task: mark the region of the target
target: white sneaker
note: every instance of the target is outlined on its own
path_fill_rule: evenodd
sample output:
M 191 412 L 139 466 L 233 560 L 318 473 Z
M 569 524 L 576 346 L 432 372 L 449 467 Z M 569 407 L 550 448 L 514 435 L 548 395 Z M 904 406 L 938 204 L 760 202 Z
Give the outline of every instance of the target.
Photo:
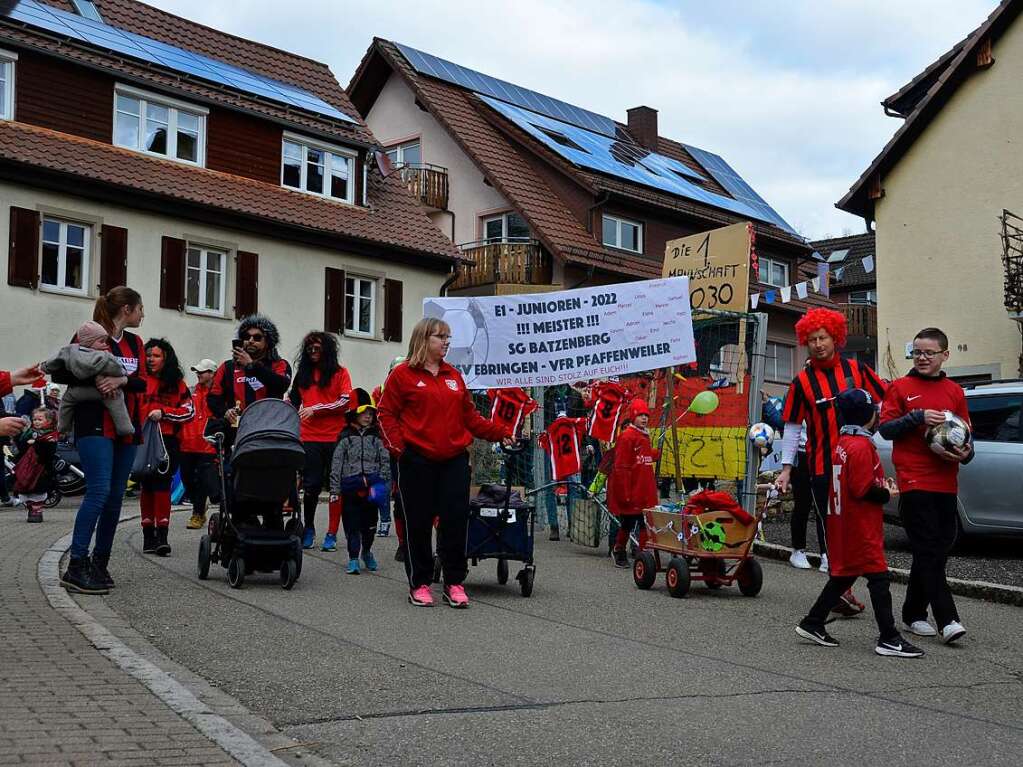
M 965 628 L 957 621 L 952 621 L 941 629 L 941 638 L 943 643 L 950 644 L 961 638 L 966 632 Z
M 908 624 L 904 624 L 909 632 L 918 636 L 929 637 L 933 637 L 937 635 L 937 630 L 928 622 L 924 620 L 919 620 Z
M 801 550 L 794 550 L 789 558 L 790 565 L 798 569 L 811 569 L 811 565 L 806 556 L 805 551 Z
M 825 552 L 820 555 L 820 560 L 819 571 L 823 573 L 829 573 L 829 567 L 828 556 Z

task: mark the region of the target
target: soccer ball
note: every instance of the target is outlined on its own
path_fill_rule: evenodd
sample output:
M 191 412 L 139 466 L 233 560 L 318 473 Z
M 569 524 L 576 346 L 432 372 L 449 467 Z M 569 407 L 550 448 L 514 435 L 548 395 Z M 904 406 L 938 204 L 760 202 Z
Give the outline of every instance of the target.
M 945 419 L 943 423 L 930 427 L 926 433 L 926 439 L 931 450 L 939 454 L 943 451 L 961 448 L 969 444 L 971 439 L 971 429 L 965 420 L 949 411 L 944 411 Z
M 442 299 L 443 303 L 428 299 L 424 304 L 424 317 L 436 317 L 447 323 L 451 330 L 452 337 L 445 361 L 456 367 L 465 368 L 474 364 L 486 361 L 489 353 L 489 336 L 484 315 L 477 301 L 471 298 L 462 299 Z
M 721 524 L 715 521 L 712 521 L 702 527 L 700 534 L 702 548 L 708 551 L 715 552 L 721 550 L 724 546 L 726 539 L 725 531 Z
M 766 424 L 761 422 L 751 426 L 748 433 L 749 438 L 757 447 L 769 447 L 773 442 L 776 436 L 773 428 Z

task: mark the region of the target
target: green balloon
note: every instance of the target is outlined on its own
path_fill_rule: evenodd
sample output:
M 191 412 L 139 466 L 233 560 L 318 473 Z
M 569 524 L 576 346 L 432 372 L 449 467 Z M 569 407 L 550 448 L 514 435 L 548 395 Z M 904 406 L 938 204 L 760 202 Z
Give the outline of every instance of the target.
M 699 393 L 694 397 L 689 407 L 690 412 L 696 413 L 700 415 L 705 415 L 714 412 L 717 408 L 719 404 L 719 399 L 717 393 L 707 390 Z

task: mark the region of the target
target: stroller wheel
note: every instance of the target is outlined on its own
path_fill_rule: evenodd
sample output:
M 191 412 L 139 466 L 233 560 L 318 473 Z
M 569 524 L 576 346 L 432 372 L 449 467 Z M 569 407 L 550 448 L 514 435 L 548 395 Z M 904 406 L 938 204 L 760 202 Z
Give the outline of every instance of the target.
M 497 566 L 497 575 L 498 583 L 502 585 L 507 583 L 509 576 L 509 572 L 508 561 L 504 559 L 499 559 Z
M 209 535 L 203 535 L 200 541 L 197 566 L 197 575 L 200 580 L 205 580 L 208 578 L 211 558 L 211 547 Z
M 683 597 L 688 593 L 691 583 L 691 577 L 688 564 L 685 559 L 678 557 L 673 557 L 670 561 L 666 570 L 666 582 L 669 594 L 675 598 L 679 598 Z
M 286 535 L 301 538 L 304 531 L 303 526 L 300 520 L 296 518 L 287 521 L 284 527 L 284 531 Z
M 245 563 L 242 557 L 236 556 L 230 560 L 228 567 L 228 580 L 231 587 L 237 589 L 241 588 L 244 582 L 245 576 Z
M 208 535 L 211 542 L 218 542 L 219 538 L 221 514 L 218 511 L 210 515 L 207 525 Z
M 298 566 L 295 560 L 289 558 L 282 563 L 280 570 L 280 582 L 283 589 L 288 590 L 292 589 L 298 577 Z
M 651 588 L 656 578 L 657 570 L 657 562 L 653 554 L 649 551 L 640 551 L 633 562 L 633 570 L 634 582 L 639 589 L 646 590 Z

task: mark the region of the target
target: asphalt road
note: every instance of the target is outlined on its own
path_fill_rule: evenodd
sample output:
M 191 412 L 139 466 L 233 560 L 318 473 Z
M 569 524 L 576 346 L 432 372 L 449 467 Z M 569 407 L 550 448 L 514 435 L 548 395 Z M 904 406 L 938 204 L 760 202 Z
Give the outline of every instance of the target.
M 759 598 L 743 598 L 734 587 L 712 592 L 699 585 L 683 601 L 669 598 L 661 578 L 649 593 L 635 589 L 630 571 L 615 570 L 601 553 L 564 543 L 537 542 L 537 579 L 533 598 L 522 599 L 514 582 L 498 587 L 492 561 L 472 570 L 467 586 L 474 603 L 467 611 L 413 608 L 406 603 L 404 573 L 392 558 L 395 538 L 378 540 L 379 574 L 342 575 L 343 553 L 308 552 L 301 580 L 292 592 L 281 591 L 275 576 L 250 576 L 243 591 L 229 590 L 224 569 L 214 566 L 209 582 L 199 582 L 193 573 L 199 533 L 184 530 L 185 513 L 174 513 L 171 558 L 142 556 L 141 534 L 133 522 L 120 532 L 111 568 L 119 585 L 105 601 L 166 654 L 210 681 L 320 755 L 338 764 L 499 765 L 652 763 L 657 760 L 708 765 L 1018 764 L 1023 748 L 1023 615 L 1018 608 L 960 599 L 960 609 L 969 633 L 957 647 L 920 639 L 928 655 L 915 661 L 875 656 L 875 627 L 868 615 L 834 624 L 831 631 L 843 644 L 836 650 L 807 645 L 792 631 L 826 577 L 764 560 L 765 586 Z M 896 607 L 904 591 L 895 585 Z

